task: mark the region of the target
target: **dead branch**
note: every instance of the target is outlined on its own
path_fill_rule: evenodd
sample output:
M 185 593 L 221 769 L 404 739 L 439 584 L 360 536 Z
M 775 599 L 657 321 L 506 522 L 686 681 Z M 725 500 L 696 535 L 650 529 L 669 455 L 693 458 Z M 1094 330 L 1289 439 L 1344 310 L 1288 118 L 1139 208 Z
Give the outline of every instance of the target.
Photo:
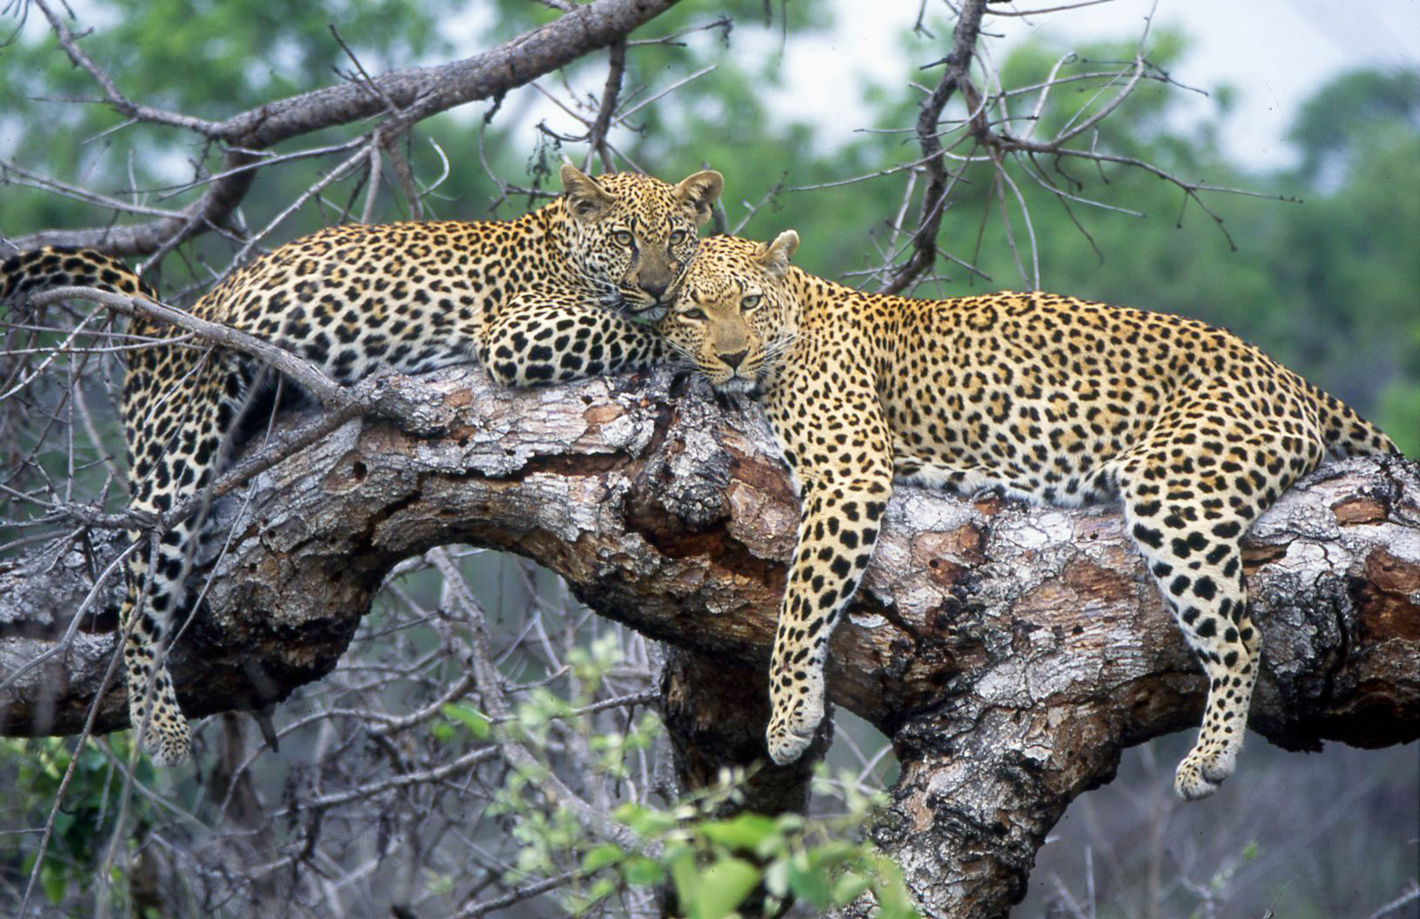
M 615 168 L 606 136 L 618 104 L 625 69 L 626 41 L 622 39 L 612 43 L 610 49 L 608 73 L 595 120 L 591 126 L 588 139 L 589 148 L 583 171 L 591 169 L 591 158 L 594 154 L 600 158 L 603 171 L 610 171 Z
M 963 4 L 954 35 L 951 53 L 939 63 L 946 65 L 942 77 L 928 99 L 923 102 L 917 124 L 917 133 L 923 154 L 922 166 L 928 178 L 913 239 L 913 254 L 880 287 L 881 292 L 895 294 L 911 288 L 935 263 L 937 234 L 946 202 L 949 180 L 942 156 L 943 148 L 938 133 L 942 110 L 959 88 L 964 91 L 969 109 L 979 109 L 979 103 L 974 104 L 976 93 L 970 88 L 969 73 L 987 0 L 968 0 Z
M 96 78 L 110 104 L 130 118 L 189 129 L 227 148 L 223 161 L 202 197 L 174 216 L 161 216 L 146 223 L 67 230 L 45 230 L 10 240 L 19 251 L 50 245 L 90 247 L 115 255 L 149 254 L 215 228 L 225 227 L 255 178 L 262 151 L 290 138 L 384 114 L 388 120 L 383 128 L 389 136 L 422 119 L 470 101 L 494 98 L 598 49 L 624 39 L 627 34 L 675 4 L 675 0 L 600 0 L 572 8 L 558 19 L 475 56 L 444 65 L 406 69 L 277 100 L 219 122 L 206 122 L 137 105 L 124 97 L 113 80 L 79 50 L 70 32 L 42 0 L 34 0 L 49 18 L 70 58 Z

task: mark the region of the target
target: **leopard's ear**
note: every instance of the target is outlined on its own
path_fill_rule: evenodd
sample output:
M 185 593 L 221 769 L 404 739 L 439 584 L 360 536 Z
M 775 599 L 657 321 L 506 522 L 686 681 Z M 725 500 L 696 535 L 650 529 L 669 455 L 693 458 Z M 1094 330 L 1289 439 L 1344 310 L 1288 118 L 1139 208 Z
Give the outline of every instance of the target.
M 577 219 L 586 222 L 596 221 L 608 211 L 615 200 L 597 181 L 570 164 L 565 164 L 561 167 L 560 176 L 566 197 L 566 206 L 569 213 Z
M 787 274 L 790 259 L 797 249 L 800 241 L 797 232 L 791 229 L 782 232 L 770 243 L 764 244 L 758 258 L 760 264 L 768 275 L 776 279 L 783 279 Z
M 686 178 L 675 186 L 674 195 L 677 201 L 690 207 L 695 215 L 697 225 L 702 225 L 710 219 L 714 205 L 723 190 L 723 176 L 716 170 L 704 170 Z

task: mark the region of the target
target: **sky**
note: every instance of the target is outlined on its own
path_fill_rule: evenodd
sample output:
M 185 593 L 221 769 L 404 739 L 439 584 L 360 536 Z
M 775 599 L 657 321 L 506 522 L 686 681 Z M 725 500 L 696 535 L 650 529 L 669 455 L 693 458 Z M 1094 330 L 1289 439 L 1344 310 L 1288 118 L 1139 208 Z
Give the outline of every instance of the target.
M 1119 40 L 1140 35 L 1152 10 L 1154 26 L 1179 27 L 1195 41 L 1191 51 L 1170 73 L 1178 81 L 1205 91 L 1230 83 L 1237 91 L 1236 104 L 1226 124 L 1225 147 L 1238 161 L 1256 168 L 1272 168 L 1292 162 L 1283 137 L 1299 104 L 1339 72 L 1359 68 L 1420 67 L 1420 0 L 1376 0 L 1363 4 L 1338 3 L 1334 0 L 1157 0 L 1112 0 L 1094 6 L 1022 17 L 988 16 L 982 30 L 1005 36 L 985 43 L 994 60 L 1003 61 L 1012 43 L 1034 37 L 1065 44 L 1101 39 Z M 793 103 L 804 118 L 821 124 L 821 136 L 830 143 L 834 132 L 868 124 L 870 112 L 856 105 L 861 74 L 888 85 L 902 77 L 904 52 L 897 37 L 916 20 L 919 0 L 835 0 L 835 27 L 827 33 L 797 35 L 785 60 L 787 87 L 798 87 Z M 925 63 L 941 57 L 950 37 L 939 32 L 935 41 L 923 38 L 921 54 L 906 54 Z M 1079 0 L 1020 0 L 992 8 L 1028 11 L 1069 5 Z M 926 0 L 928 15 L 956 21 L 942 0 Z M 935 82 L 931 71 L 924 73 L 924 82 Z

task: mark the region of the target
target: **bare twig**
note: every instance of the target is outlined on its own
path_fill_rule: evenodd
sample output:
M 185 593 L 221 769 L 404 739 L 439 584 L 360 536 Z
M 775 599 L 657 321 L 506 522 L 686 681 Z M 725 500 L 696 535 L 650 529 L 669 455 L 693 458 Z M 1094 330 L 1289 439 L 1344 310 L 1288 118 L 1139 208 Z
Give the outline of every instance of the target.
M 626 43 L 623 38 L 612 43 L 610 47 L 608 73 L 596 117 L 591 126 L 588 138 L 589 148 L 583 171 L 590 171 L 593 152 L 600 158 L 603 171 L 612 171 L 613 165 L 610 150 L 607 144 L 607 136 L 618 101 L 625 69 Z
M 1420 885 L 1412 881 L 1409 889 L 1393 900 L 1383 905 L 1367 917 L 1367 919 L 1379 919 L 1397 912 L 1410 903 L 1420 900 Z
M 944 74 L 929 98 L 923 103 L 917 124 L 918 139 L 924 154 L 922 164 L 929 179 L 923 195 L 918 224 L 914 234 L 913 255 L 879 287 L 884 293 L 898 293 L 911 287 L 933 265 L 937 249 L 936 238 L 945 204 L 948 176 L 941 160 L 943 149 L 937 134 L 937 125 L 946 103 L 959 88 L 969 87 L 968 75 L 987 0 L 966 0 L 954 32 L 952 52 L 940 62 L 946 65 Z M 968 109 L 975 107 L 969 100 Z

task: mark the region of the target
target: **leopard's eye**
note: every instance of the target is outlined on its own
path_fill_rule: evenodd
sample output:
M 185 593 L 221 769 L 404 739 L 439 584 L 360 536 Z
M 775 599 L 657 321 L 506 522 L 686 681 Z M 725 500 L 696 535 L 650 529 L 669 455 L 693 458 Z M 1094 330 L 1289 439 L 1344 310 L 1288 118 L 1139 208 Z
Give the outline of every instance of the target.
M 758 294 L 753 294 L 743 298 L 741 302 L 741 308 L 747 312 L 756 309 L 760 304 L 762 300 L 762 295 Z
M 630 246 L 632 239 L 632 235 L 629 231 L 623 230 L 618 230 L 612 233 L 613 240 L 617 243 L 624 246 Z
M 680 317 L 694 321 L 703 321 L 707 319 L 707 314 L 701 309 L 695 308 L 680 312 Z
M 670 242 L 675 245 L 683 243 L 687 236 L 687 232 L 682 229 L 677 229 L 672 231 L 669 237 Z

